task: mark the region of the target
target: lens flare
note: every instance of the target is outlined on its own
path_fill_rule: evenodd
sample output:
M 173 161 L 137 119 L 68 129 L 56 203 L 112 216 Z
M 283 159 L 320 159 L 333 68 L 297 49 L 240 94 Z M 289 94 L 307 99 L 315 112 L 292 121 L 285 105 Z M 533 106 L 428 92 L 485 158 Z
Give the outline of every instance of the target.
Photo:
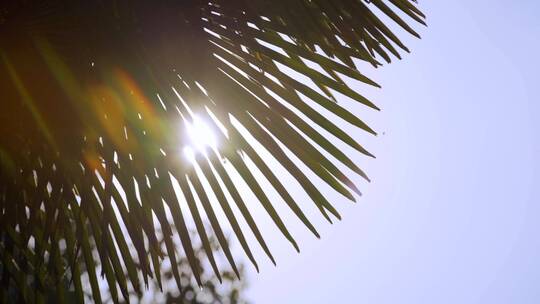
M 183 151 L 185 156 L 189 161 L 194 162 L 195 160 L 196 153 L 201 153 L 206 155 L 207 148 L 216 149 L 217 145 L 217 140 L 215 135 L 211 127 L 203 120 L 194 114 L 192 122 L 187 122 L 185 124 L 188 137 L 191 143 L 185 146 Z

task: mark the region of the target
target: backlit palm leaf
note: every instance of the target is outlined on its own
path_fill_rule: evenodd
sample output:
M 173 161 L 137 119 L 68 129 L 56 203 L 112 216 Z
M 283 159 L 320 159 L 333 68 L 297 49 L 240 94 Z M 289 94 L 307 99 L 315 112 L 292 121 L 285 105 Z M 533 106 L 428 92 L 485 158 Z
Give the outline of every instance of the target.
M 319 105 L 362 131 L 376 133 L 359 118 L 335 102 L 334 91 L 374 109 L 378 107 L 343 82 L 342 76 L 375 86 L 379 86 L 358 71 L 353 60 L 362 60 L 376 67 L 393 56 L 399 57 L 398 49 L 408 50 L 379 17 L 386 18 L 410 33 L 419 36 L 401 17 L 423 23 L 424 16 L 410 0 L 217 1 L 52 1 L 5 1 L 0 6 L 0 93 L 2 99 L 0 145 L 0 252 L 1 296 L 4 301 L 14 290 L 27 301 L 40 300 L 45 287 L 68 279 L 82 301 L 81 266 L 86 268 L 96 303 L 101 301 L 91 242 L 95 242 L 104 279 L 126 298 L 129 283 L 137 291 L 152 278 L 160 284 L 160 263 L 163 258 L 177 259 L 177 255 L 185 253 L 198 283 L 202 284 L 187 222 L 193 220 L 214 272 L 220 276 L 207 238 L 214 234 L 233 270 L 237 270 L 223 230 L 229 224 L 249 259 L 258 267 L 244 234 L 251 232 L 273 263 L 274 259 L 250 212 L 250 204 L 261 204 L 285 238 L 298 250 L 298 245 L 277 212 L 264 187 L 258 183 L 246 159 L 251 160 L 294 213 L 318 237 L 318 233 L 267 160 L 263 159 L 254 144 L 261 145 L 295 178 L 327 220 L 341 216 L 302 169 L 292 155 L 323 181 L 352 201 L 359 190 L 327 155 L 367 179 L 365 173 L 318 130 L 323 129 L 364 155 L 373 155 L 310 104 Z M 212 133 L 191 140 L 185 128 L 196 127 L 202 121 L 207 123 Z M 232 173 L 241 177 L 258 202 L 246 202 Z M 182 148 L 201 140 L 200 150 L 186 150 L 191 159 L 182 156 Z M 179 235 L 184 253 L 178 252 L 170 238 Z M 163 232 L 165 248 L 160 247 L 156 238 L 156 228 Z M 316 86 L 294 77 L 284 67 L 299 73 Z M 226 222 L 218 220 L 215 208 L 222 208 Z M 113 287 L 110 294 L 116 303 L 120 297 Z M 250 231 L 243 231 L 238 221 L 246 221 Z M 232 210 L 237 208 L 244 219 L 237 218 Z M 205 214 L 212 231 L 205 228 Z M 187 209 L 180 206 L 179 200 L 186 202 Z M 181 275 L 173 268 L 175 279 Z M 210 193 L 218 199 L 213 204 Z

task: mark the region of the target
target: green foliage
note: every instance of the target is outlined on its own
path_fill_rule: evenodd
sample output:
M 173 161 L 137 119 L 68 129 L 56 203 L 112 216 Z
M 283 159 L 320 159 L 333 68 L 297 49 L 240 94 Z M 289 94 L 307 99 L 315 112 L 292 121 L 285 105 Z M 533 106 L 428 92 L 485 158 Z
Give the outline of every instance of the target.
M 197 266 L 204 279 L 201 286 L 194 282 L 188 260 L 181 255 L 174 265 L 166 263 L 161 272 L 162 286 L 158 284 L 157 280 L 150 280 L 148 286 L 138 290 L 131 288 L 127 289 L 129 299 L 121 302 L 135 301 L 137 303 L 191 303 L 195 304 L 216 303 L 230 304 L 237 303 L 248 303 L 244 296 L 245 281 L 236 279 L 235 273 L 229 270 L 220 270 L 217 277 L 205 261 L 206 252 L 201 243 L 195 243 L 194 252 Z M 88 281 L 89 269 L 85 268 L 83 263 L 80 275 L 83 283 L 79 291 L 73 285 L 73 278 L 67 272 L 60 282 L 55 282 L 46 288 L 43 298 L 46 303 L 58 303 L 62 300 L 68 303 L 74 303 L 83 298 L 90 303 L 94 302 L 94 295 Z M 11 282 L 7 289 L 9 300 L 16 303 L 20 299 L 15 282 Z M 99 291 L 101 299 L 105 302 L 111 302 L 113 293 L 107 285 L 103 284 Z M 219 244 L 215 238 L 209 238 L 212 253 L 219 254 Z M 166 247 L 162 231 L 157 230 L 157 236 L 159 244 L 162 248 Z M 175 279 L 177 275 L 182 283 L 182 289 L 178 290 Z M 98 255 L 96 244 L 91 242 L 92 253 Z M 177 249 L 182 247 L 177 241 L 172 241 Z M 196 237 L 196 231 L 190 231 L 191 237 Z M 61 293 L 57 292 L 58 285 L 62 286 Z M 97 259 L 97 270 L 102 266 Z M 243 265 L 241 264 L 239 270 L 243 274 Z M 127 270 L 124 268 L 124 275 L 128 276 Z M 174 228 L 174 224 L 170 225 Z
M 197 284 L 203 284 L 187 221 L 191 216 L 213 272 L 219 276 L 209 239 L 215 237 L 236 275 L 240 274 L 231 253 L 222 226 L 229 225 L 253 265 L 258 267 L 244 234 L 252 233 L 271 261 L 275 261 L 249 210 L 254 202 L 246 202 L 233 175 L 239 175 L 286 239 L 299 251 L 297 243 L 268 197 L 268 190 L 258 183 L 246 159 L 251 160 L 294 213 L 318 237 L 317 231 L 278 176 L 240 129 L 245 128 L 302 187 L 328 222 L 340 214 L 315 186 L 322 181 L 352 201 L 359 190 L 338 166 L 336 161 L 369 180 L 364 172 L 332 143 L 337 139 L 370 158 L 374 156 L 311 104 L 317 104 L 365 133 L 376 134 L 368 125 L 334 100 L 336 92 L 376 110 L 376 105 L 349 87 L 343 79 L 348 78 L 374 86 L 379 86 L 359 72 L 354 60 L 364 61 L 376 67 L 393 56 L 400 58 L 398 49 L 409 51 L 385 23 L 392 22 L 414 36 L 419 36 L 402 17 L 423 23 L 424 16 L 410 0 L 196 1 L 10 1 L 0 3 L 0 91 L 2 95 L 0 142 L 0 301 L 6 302 L 14 291 L 25 301 L 42 302 L 48 286 L 59 286 L 68 276 L 78 302 L 84 297 L 80 274 L 86 268 L 95 303 L 100 301 L 97 267 L 98 263 L 115 303 L 128 298 L 128 289 L 140 291 L 142 282 L 163 285 L 160 264 L 167 259 L 177 260 L 173 237 L 178 237 Z M 184 128 L 195 121 L 195 115 L 209 124 L 219 144 L 216 148 L 202 147 L 190 160 L 180 156 L 182 148 L 193 144 Z M 300 160 L 321 181 L 310 180 L 291 155 Z M 227 220 L 219 222 L 215 209 L 222 208 Z M 283 67 L 296 71 L 307 80 L 292 77 Z M 173 269 L 174 281 L 181 287 L 181 274 Z M 238 220 L 245 220 L 251 232 L 243 231 Z M 157 230 L 163 231 L 164 249 L 157 238 Z M 58 288 L 58 302 L 64 299 L 62 288 Z M 237 218 L 232 209 L 237 208 L 243 219 Z M 203 226 L 206 215 L 211 227 Z M 178 201 L 186 201 L 186 209 Z
M 139 303 L 191 303 L 195 304 L 216 303 L 230 304 L 247 302 L 244 297 L 245 281 L 241 280 L 237 280 L 235 273 L 230 270 L 220 270 L 218 277 L 210 268 L 209 264 L 205 263 L 206 252 L 204 246 L 199 242 L 195 242 L 194 249 L 195 261 L 203 279 L 202 286 L 198 286 L 197 282 L 193 278 L 191 269 L 188 261 L 185 256 L 180 256 L 176 264 L 172 265 L 166 263 L 161 272 L 162 279 L 161 288 L 156 280 L 150 280 L 149 285 L 142 290 L 135 291 L 132 287 L 128 291 L 130 300 Z M 210 249 L 214 254 L 219 254 L 219 246 L 218 241 L 212 237 L 209 239 Z M 166 246 L 162 231 L 157 231 L 157 236 L 160 247 L 164 249 Z M 104 301 L 111 300 L 111 291 L 108 289 L 99 291 L 104 297 Z M 85 291 L 85 297 L 89 302 L 93 301 L 92 291 Z M 177 275 L 182 283 L 182 290 L 177 289 L 176 278 Z M 175 248 L 181 248 L 181 244 L 175 239 L 173 242 Z M 197 237 L 196 232 L 190 230 L 190 235 L 192 239 Z M 243 265 L 239 264 L 239 272 L 243 274 Z M 126 270 L 124 270 L 124 275 L 128 275 Z M 170 225 L 174 229 L 174 223 Z

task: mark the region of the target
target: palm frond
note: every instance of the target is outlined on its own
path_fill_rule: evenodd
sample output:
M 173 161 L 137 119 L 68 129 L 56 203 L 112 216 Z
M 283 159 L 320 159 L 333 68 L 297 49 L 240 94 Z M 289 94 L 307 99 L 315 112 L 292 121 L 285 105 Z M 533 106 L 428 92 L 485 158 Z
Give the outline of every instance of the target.
M 327 221 L 341 217 L 335 208 L 317 188 L 322 181 L 352 201 L 360 191 L 334 161 L 338 162 L 368 180 L 368 176 L 319 129 L 330 134 L 365 156 L 374 156 L 311 104 L 317 104 L 346 122 L 370 134 L 376 134 L 365 122 L 335 101 L 335 91 L 377 111 L 377 106 L 345 83 L 344 76 L 372 86 L 380 86 L 358 71 L 355 61 L 364 61 L 375 67 L 408 50 L 386 23 L 390 21 L 415 36 L 419 36 L 404 18 L 423 24 L 425 17 L 410 0 L 381 0 L 211 1 L 5 1 L 0 6 L 0 90 L 2 97 L 0 144 L 0 270 L 2 285 L 0 297 L 4 300 L 13 289 L 25 300 L 40 300 L 47 285 L 70 278 L 78 298 L 82 300 L 81 267 L 87 268 L 94 301 L 101 302 L 95 263 L 90 244 L 95 241 L 103 276 L 109 284 L 113 301 L 119 302 L 116 285 L 125 300 L 129 283 L 136 291 L 151 278 L 161 284 L 160 261 L 165 258 L 176 259 L 177 249 L 170 238 L 178 234 L 197 283 L 202 284 L 187 221 L 191 215 L 212 268 L 219 278 L 219 271 L 210 248 L 209 235 L 215 235 L 233 270 L 239 275 L 224 232 L 229 224 L 250 261 L 259 268 L 244 234 L 252 233 L 271 261 L 276 263 L 231 172 L 240 176 L 284 237 L 299 251 L 297 243 L 270 200 L 267 189 L 257 182 L 247 160 L 251 160 L 296 216 L 318 237 L 319 233 L 253 143 L 262 146 L 300 185 Z M 181 148 L 193 144 L 185 130 L 201 120 L 207 122 L 219 145 L 194 151 L 191 160 L 181 156 Z M 311 180 L 292 155 L 321 180 Z M 284 67 L 302 75 L 316 86 L 292 76 Z M 164 250 L 156 238 L 156 229 L 163 230 Z M 221 223 L 214 209 L 221 208 L 227 219 Z M 245 220 L 251 232 L 243 231 L 238 221 Z M 217 197 L 217 204 L 212 204 L 208 191 Z M 179 270 L 172 268 L 180 288 Z M 204 224 L 203 213 L 207 216 L 211 229 Z M 238 209 L 243 219 L 238 219 L 232 209 Z M 180 206 L 179 201 L 187 202 L 187 209 Z

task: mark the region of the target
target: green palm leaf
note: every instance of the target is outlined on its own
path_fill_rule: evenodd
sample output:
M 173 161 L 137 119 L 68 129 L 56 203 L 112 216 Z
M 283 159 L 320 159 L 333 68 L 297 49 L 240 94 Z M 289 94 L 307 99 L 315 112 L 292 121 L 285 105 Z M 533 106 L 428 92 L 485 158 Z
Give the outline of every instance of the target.
M 247 159 L 251 161 L 297 217 L 318 238 L 317 230 L 256 146 L 262 146 L 299 184 L 328 222 L 340 214 L 316 187 L 322 181 L 352 201 L 360 191 L 336 163 L 337 161 L 368 180 L 367 175 L 334 144 L 338 139 L 366 156 L 374 156 L 310 104 L 315 103 L 362 131 L 376 134 L 366 123 L 335 101 L 334 91 L 376 110 L 377 106 L 343 82 L 343 76 L 376 87 L 380 86 L 357 70 L 355 59 L 377 66 L 399 55 L 398 49 L 409 51 L 391 30 L 388 20 L 415 36 L 419 36 L 403 18 L 424 24 L 424 16 L 410 0 L 375 1 L 347 0 L 279 1 L 104 1 L 70 2 L 52 1 L 5 1 L 0 6 L 0 90 L 2 97 L 0 144 L 0 274 L 2 302 L 15 292 L 20 299 L 42 301 L 47 287 L 67 279 L 82 300 L 81 268 L 87 269 L 94 302 L 101 299 L 94 259 L 98 259 L 114 303 L 126 298 L 130 284 L 136 291 L 151 278 L 161 284 L 160 262 L 166 257 L 175 262 L 177 253 L 186 255 L 197 283 L 201 285 L 200 269 L 192 248 L 188 222 L 193 221 L 212 268 L 220 280 L 208 237 L 215 235 L 233 270 L 239 275 L 224 232 L 229 225 L 250 261 L 259 268 L 244 234 L 251 233 L 272 262 L 276 263 L 249 209 L 254 202 L 246 202 L 233 175 L 235 170 L 293 248 L 300 249 L 262 185 L 256 179 Z M 185 129 L 200 120 L 207 122 L 218 144 L 191 149 L 191 159 L 182 156 L 182 147 L 194 145 Z M 315 181 L 302 171 L 296 158 L 321 180 Z M 183 254 L 173 244 L 173 236 L 181 239 Z M 156 230 L 163 231 L 163 249 L 156 238 Z M 293 77 L 284 67 L 302 75 L 307 81 Z M 181 289 L 179 269 L 173 268 L 174 277 Z M 215 210 L 223 211 L 226 220 L 220 221 Z M 90 248 L 94 242 L 99 256 L 93 256 Z M 250 231 L 244 231 L 239 222 L 245 220 Z M 240 211 L 240 217 L 233 212 L 232 205 Z M 336 138 L 330 140 L 320 129 Z

